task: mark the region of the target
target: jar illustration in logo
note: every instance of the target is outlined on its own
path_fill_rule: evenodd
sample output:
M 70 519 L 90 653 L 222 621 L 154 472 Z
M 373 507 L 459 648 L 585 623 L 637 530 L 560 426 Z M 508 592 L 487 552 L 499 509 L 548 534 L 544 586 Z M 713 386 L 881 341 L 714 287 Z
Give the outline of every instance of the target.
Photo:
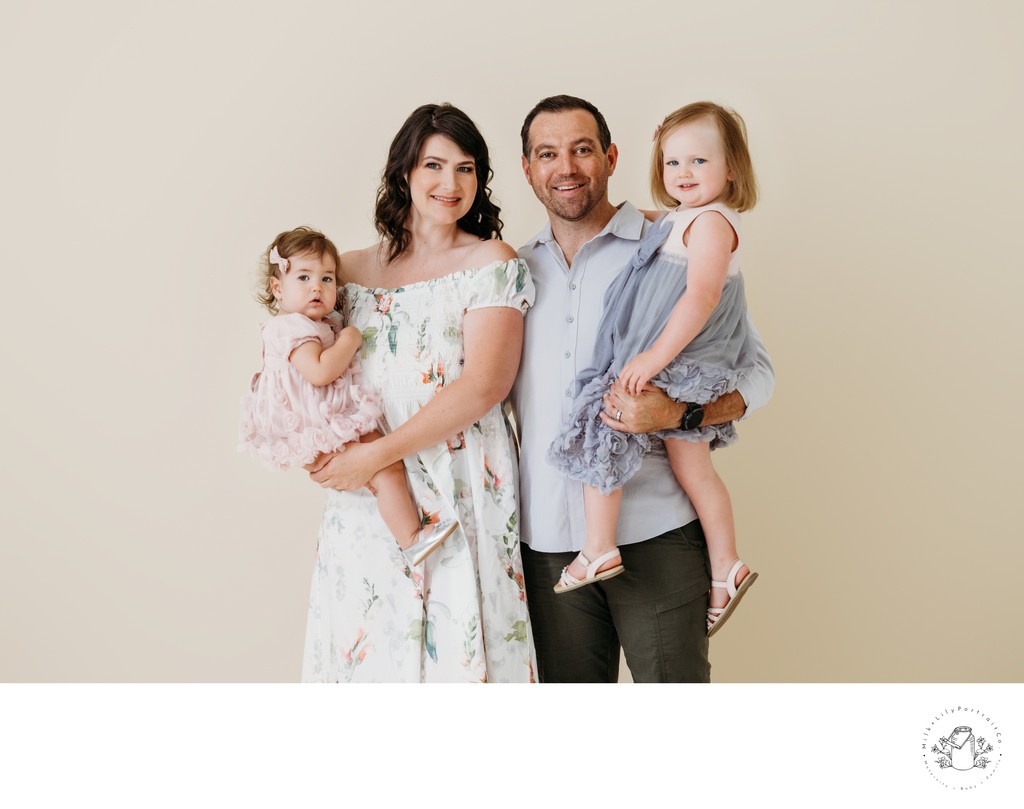
M 948 740 L 950 764 L 954 769 L 964 771 L 972 769 L 975 765 L 975 738 L 970 726 L 958 726 L 950 736 Z

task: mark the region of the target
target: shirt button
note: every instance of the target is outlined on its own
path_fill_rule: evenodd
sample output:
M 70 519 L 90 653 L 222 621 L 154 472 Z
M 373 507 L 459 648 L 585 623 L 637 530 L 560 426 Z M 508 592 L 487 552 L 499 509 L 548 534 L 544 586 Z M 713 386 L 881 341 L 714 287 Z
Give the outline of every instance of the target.
M 575 290 L 576 288 L 576 284 L 574 283 L 570 283 L 570 288 L 571 290 Z
M 565 351 L 567 352 L 564 352 L 564 357 L 566 358 L 570 358 L 571 355 L 569 351 Z
M 567 322 L 570 323 L 574 322 L 574 317 L 570 315 L 570 316 L 567 317 Z
M 571 388 L 567 388 L 566 391 L 566 395 L 567 397 L 571 397 L 572 396 L 572 392 Z

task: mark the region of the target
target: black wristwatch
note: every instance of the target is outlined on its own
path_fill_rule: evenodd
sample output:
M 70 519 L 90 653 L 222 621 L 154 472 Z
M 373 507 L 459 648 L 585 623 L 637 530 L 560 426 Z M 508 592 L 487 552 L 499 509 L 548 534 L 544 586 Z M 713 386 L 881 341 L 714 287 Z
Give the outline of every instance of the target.
M 686 403 L 686 407 L 680 424 L 679 429 L 686 430 L 690 430 L 698 428 L 701 424 L 704 416 L 704 409 L 702 405 L 694 403 Z

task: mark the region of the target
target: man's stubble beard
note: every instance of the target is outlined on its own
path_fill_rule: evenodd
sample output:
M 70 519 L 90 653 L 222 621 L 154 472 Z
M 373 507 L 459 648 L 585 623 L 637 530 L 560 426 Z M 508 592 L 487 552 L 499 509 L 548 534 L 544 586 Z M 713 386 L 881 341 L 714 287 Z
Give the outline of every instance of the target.
M 545 187 L 545 197 L 542 201 L 549 212 L 561 220 L 569 222 L 577 222 L 584 219 L 600 204 L 607 194 L 607 176 L 598 180 L 592 181 L 585 198 L 569 204 L 557 198 L 556 192 L 551 192 Z

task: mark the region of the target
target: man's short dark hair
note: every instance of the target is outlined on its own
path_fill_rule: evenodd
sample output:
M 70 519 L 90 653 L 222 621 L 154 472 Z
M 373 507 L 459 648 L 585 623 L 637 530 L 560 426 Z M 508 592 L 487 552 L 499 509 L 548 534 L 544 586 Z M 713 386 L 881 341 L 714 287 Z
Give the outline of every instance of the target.
M 545 112 L 566 112 L 576 110 L 583 110 L 590 113 L 594 118 L 597 125 L 600 145 L 603 151 L 607 152 L 611 144 L 611 135 L 606 120 L 599 110 L 592 103 L 580 98 L 564 94 L 546 98 L 537 103 L 525 118 L 521 131 L 523 156 L 529 159 L 529 131 L 533 121 L 538 114 Z

